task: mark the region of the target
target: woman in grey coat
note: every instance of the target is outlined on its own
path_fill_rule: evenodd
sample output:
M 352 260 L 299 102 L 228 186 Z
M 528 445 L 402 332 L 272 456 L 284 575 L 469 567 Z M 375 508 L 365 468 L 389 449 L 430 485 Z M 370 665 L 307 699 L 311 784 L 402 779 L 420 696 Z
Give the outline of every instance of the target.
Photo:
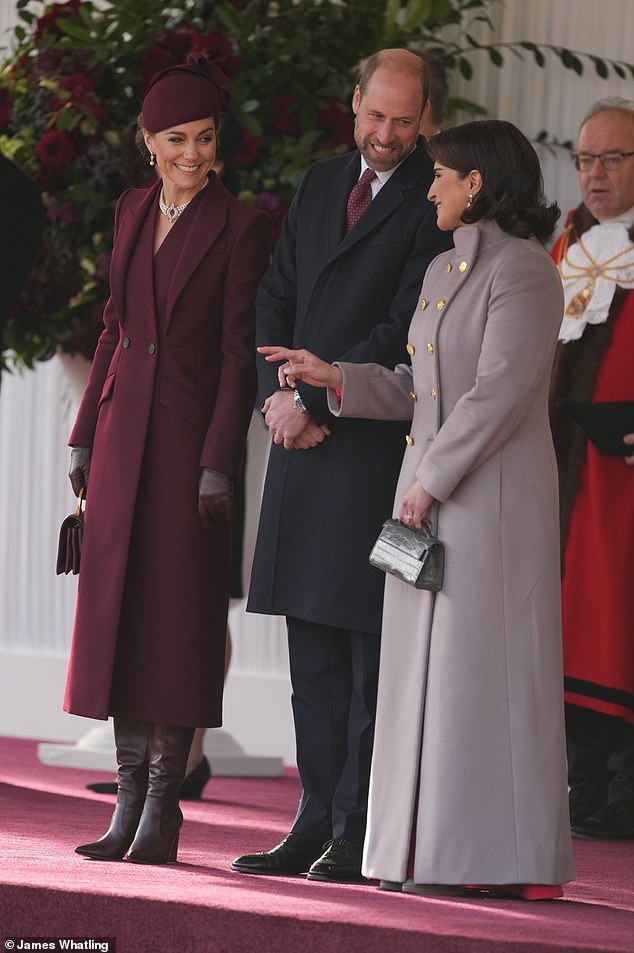
M 547 415 L 548 382 L 563 308 L 560 278 L 541 242 L 552 233 L 559 210 L 545 204 L 539 162 L 528 140 L 510 123 L 492 120 L 471 123 L 440 133 L 427 145 L 435 163 L 435 179 L 429 192 L 442 230 L 454 230 L 455 249 L 436 257 L 427 271 L 406 346 L 412 362 L 390 370 L 377 365 L 328 365 L 307 352 L 264 348 L 269 360 L 282 360 L 280 379 L 328 386 L 331 412 L 344 416 L 412 420 L 394 505 L 394 515 L 415 528 L 428 518 L 445 544 L 445 575 L 441 593 L 418 590 L 392 576 L 386 578 L 377 716 L 363 872 L 386 888 L 412 893 L 453 894 L 475 889 L 532 899 L 562 896 L 561 885 L 574 877 L 568 814 L 563 713 L 556 465 Z

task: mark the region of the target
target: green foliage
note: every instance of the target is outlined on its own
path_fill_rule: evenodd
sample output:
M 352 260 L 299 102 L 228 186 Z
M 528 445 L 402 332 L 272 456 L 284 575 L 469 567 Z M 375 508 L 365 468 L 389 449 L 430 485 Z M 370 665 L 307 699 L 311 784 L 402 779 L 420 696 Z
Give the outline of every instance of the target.
M 268 210 L 278 227 L 304 171 L 315 160 L 353 147 L 353 125 L 350 106 L 359 60 L 381 47 L 404 46 L 436 52 L 448 69 L 470 78 L 478 55 L 485 55 L 494 66 L 502 66 L 507 51 L 543 68 L 551 55 L 580 76 L 589 63 L 601 77 L 634 75 L 633 66 L 533 42 L 482 45 L 470 32 L 478 23 L 493 31 L 490 14 L 498 0 L 181 0 L 172 6 L 151 0 L 117 0 L 109 5 L 83 0 L 49 3 L 42 0 L 16 0 L 18 22 L 0 68 L 0 150 L 24 167 L 41 187 L 47 212 L 44 242 L 28 286 L 8 324 L 4 343 L 15 365 L 29 367 L 60 349 L 92 356 L 108 291 L 108 270 L 114 206 L 124 187 L 145 185 L 153 176 L 134 146 L 136 118 L 147 81 L 157 69 L 183 60 L 190 50 L 203 51 L 231 76 L 234 85 L 235 121 L 224 133 L 225 156 L 234 168 L 240 198 Z M 483 115 L 482 106 L 455 98 L 448 107 Z

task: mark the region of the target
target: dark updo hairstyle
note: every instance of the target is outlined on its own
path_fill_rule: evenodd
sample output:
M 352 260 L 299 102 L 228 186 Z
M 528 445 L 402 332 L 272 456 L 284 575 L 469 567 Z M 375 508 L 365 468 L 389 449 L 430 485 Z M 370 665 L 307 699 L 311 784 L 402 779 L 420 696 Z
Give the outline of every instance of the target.
M 432 159 L 453 170 L 463 179 L 473 170 L 479 171 L 482 178 L 482 188 L 474 198 L 472 205 L 463 211 L 461 218 L 465 224 L 472 224 L 484 219 L 495 220 L 503 230 L 517 237 L 526 238 L 534 235 L 542 242 L 551 237 L 560 214 L 557 204 L 547 205 L 543 191 L 543 181 L 538 157 L 533 147 L 519 129 L 510 122 L 499 120 L 478 120 L 439 132 L 427 142 L 427 149 Z

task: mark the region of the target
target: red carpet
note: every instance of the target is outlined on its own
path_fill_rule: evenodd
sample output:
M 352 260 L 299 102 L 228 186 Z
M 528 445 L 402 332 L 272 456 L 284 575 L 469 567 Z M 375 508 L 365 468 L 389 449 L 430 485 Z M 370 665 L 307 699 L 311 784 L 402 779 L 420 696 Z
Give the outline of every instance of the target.
M 88 780 L 107 779 L 102 773 L 46 767 L 37 762 L 35 742 L 0 738 L 0 952 L 7 938 L 21 938 L 116 937 L 116 953 L 349 953 L 575 953 L 579 951 L 634 953 L 634 843 L 575 842 L 578 878 L 562 900 L 530 903 L 512 900 L 427 898 L 381 892 L 374 886 L 341 886 L 307 882 L 301 878 L 260 878 L 235 874 L 229 869 L 233 856 L 274 845 L 289 828 L 300 789 L 294 772 L 277 779 L 211 779 L 202 802 L 186 802 L 178 865 L 163 867 L 94 862 L 75 855 L 74 846 L 102 834 L 108 825 L 114 798 L 92 794 L 83 787 Z

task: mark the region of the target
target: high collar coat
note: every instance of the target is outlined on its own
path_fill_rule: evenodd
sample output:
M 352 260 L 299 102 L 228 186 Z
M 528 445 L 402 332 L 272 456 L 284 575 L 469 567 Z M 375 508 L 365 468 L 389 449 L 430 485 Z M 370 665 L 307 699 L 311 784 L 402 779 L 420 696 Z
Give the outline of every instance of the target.
M 404 359 L 407 328 L 425 270 L 438 251 L 451 245 L 451 237 L 437 229 L 435 209 L 426 197 L 433 173 L 432 162 L 420 146 L 398 167 L 354 228 L 345 236 L 347 198 L 360 173 L 359 152 L 316 163 L 307 172 L 287 216 L 272 265 L 261 284 L 257 299 L 257 343 L 307 348 L 327 360 L 376 361 L 392 367 Z M 371 545 L 390 509 L 404 447 L 405 427 L 400 422 L 332 420 L 322 391 L 300 383 L 301 395 L 315 422 L 328 424 L 333 434 L 311 450 L 289 451 L 272 444 L 265 484 L 248 604 L 249 611 L 295 616 L 316 623 L 370 633 L 380 632 L 383 576 L 367 562 Z M 259 405 L 278 388 L 275 366 L 259 359 Z
M 454 251 L 441 255 L 429 268 L 409 332 L 413 367 L 386 368 L 345 364 L 341 411 L 331 395 L 331 407 L 342 415 L 413 419 L 394 504 L 397 518 L 402 498 L 416 479 L 440 502 L 432 513 L 446 553 L 443 588 L 439 594 L 418 590 L 388 575 L 386 582 L 376 726 L 364 862 L 366 876 L 403 882 L 413 844 L 415 881 L 446 884 L 563 883 L 574 877 L 568 815 L 563 709 L 556 465 L 547 412 L 549 376 L 562 312 L 562 287 L 553 263 L 536 240 L 513 238 L 491 222 L 456 230 Z
M 270 217 L 235 200 L 212 173 L 207 186 L 178 221 L 152 261 L 151 232 L 160 186 L 125 192 L 117 206 L 110 278 L 111 294 L 104 316 L 105 325 L 69 443 L 92 448 L 77 606 L 64 708 L 74 713 L 102 719 L 111 714 L 174 725 L 211 726 L 220 724 L 229 582 L 230 527 L 220 523 L 205 531 L 197 515 L 198 485 L 202 466 L 236 477 L 239 473 L 256 389 L 254 358 L 254 300 L 258 282 L 270 260 Z M 160 279 L 164 289 L 160 314 L 155 306 L 155 283 Z M 171 276 L 154 272 L 172 263 Z M 172 240 L 167 260 L 162 252 Z

